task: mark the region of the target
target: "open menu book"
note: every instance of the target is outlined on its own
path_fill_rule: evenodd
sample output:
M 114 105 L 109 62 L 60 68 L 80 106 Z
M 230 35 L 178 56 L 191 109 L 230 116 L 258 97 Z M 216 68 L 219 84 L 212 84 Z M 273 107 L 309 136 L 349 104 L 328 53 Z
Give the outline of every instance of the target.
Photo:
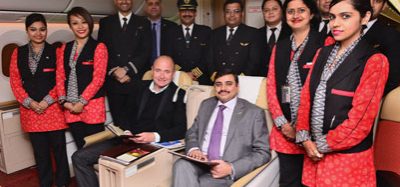
M 177 156 L 190 161 L 203 164 L 210 166 L 214 166 L 219 164 L 218 163 L 207 161 L 196 159 L 186 155 L 171 151 L 170 152 L 170 153 Z
M 128 135 L 124 133 L 124 129 L 123 131 L 120 127 L 116 126 L 112 123 L 109 124 L 105 126 L 105 127 L 114 134 L 118 137 L 123 138 L 132 138 L 136 136 L 134 135 Z
M 158 147 L 160 147 L 165 148 L 170 150 L 175 151 L 181 150 L 185 148 L 185 144 L 183 140 L 175 140 L 175 141 L 159 142 L 155 142 L 150 144 L 157 146 Z
M 160 149 L 156 147 L 149 144 L 140 144 L 133 143 L 129 144 L 121 144 L 108 150 L 104 152 L 99 156 L 103 159 L 104 159 L 119 163 L 124 165 L 128 165 L 138 159 L 154 152 Z

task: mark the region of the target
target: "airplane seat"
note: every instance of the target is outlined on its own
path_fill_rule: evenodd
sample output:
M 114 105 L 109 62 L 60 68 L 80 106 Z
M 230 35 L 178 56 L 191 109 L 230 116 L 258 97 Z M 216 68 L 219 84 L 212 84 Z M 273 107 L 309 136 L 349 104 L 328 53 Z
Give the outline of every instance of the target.
M 180 71 L 175 71 L 174 78 L 173 77 L 173 82 L 179 87 L 185 90 L 187 90 L 187 88 L 194 84 L 194 82 L 186 72 Z M 142 80 L 152 80 L 153 75 L 151 70 L 148 71 L 144 73 L 146 74 L 143 75 Z
M 378 186 L 395 186 L 400 184 L 400 139 L 398 138 L 400 135 L 400 114 L 397 112 L 400 111 L 400 86 L 390 92 L 384 99 L 380 117 L 382 118 L 377 127 L 375 139 L 374 144 L 374 154 L 375 164 L 377 172 L 377 182 Z
M 268 105 L 266 95 L 266 77 L 243 76 L 239 76 L 239 84 L 240 88 L 238 97 L 245 99 L 250 102 L 257 105 L 264 110 L 266 115 L 267 125 L 269 132 L 271 132 L 273 122 L 268 110 Z M 215 91 L 213 87 L 204 85 L 193 85 L 187 89 L 187 101 L 186 105 L 187 123 L 187 127 L 190 128 L 193 123 L 200 105 L 203 100 L 215 95 Z M 272 152 L 272 157 L 270 162 L 263 165 L 244 176 L 231 185 L 235 187 L 245 186 L 250 182 L 256 177 L 264 171 L 269 168 L 270 163 L 274 162 L 276 166 L 277 161 L 275 152 Z M 274 169 L 269 169 L 269 174 L 270 180 L 267 176 L 268 184 L 277 184 L 273 182 L 275 182 L 277 177 L 279 165 L 272 168 Z M 265 180 L 260 183 L 264 183 L 265 185 Z

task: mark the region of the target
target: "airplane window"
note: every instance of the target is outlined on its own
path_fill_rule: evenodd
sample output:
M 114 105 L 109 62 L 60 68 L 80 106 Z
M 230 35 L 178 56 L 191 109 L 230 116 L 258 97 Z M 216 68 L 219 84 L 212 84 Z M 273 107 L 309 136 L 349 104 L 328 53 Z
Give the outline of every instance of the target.
M 12 43 L 4 46 L 2 50 L 2 73 L 7 77 L 9 77 L 9 68 L 12 54 L 14 50 L 14 49 L 18 47 L 18 45 L 14 43 Z
M 58 42 L 54 42 L 52 45 L 56 48 L 58 48 L 61 47 L 63 44 L 63 42 L 57 41 Z

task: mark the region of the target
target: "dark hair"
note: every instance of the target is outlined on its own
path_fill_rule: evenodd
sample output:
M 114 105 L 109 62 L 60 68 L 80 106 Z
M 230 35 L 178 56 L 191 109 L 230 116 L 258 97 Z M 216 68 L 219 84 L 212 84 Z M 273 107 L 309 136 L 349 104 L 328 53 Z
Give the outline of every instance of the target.
M 271 1 L 276 1 L 281 9 L 282 10 L 283 10 L 283 6 L 281 1 L 279 0 L 263 0 L 263 1 L 261 5 L 261 9 L 263 9 L 266 3 L 266 2 Z
M 73 16 L 77 16 L 81 17 L 88 23 L 89 27 L 89 35 L 91 35 L 93 30 L 94 24 L 93 18 L 92 17 L 88 11 L 84 8 L 82 7 L 75 7 L 68 11 L 67 16 L 67 20 L 69 25 L 71 26 L 71 18 L 70 18 L 73 14 Z
M 332 0 L 332 2 L 330 4 L 329 8 L 333 8 L 332 7 L 340 2 L 345 1 L 349 1 L 349 2 L 354 8 L 356 10 L 360 13 L 360 15 L 362 18 L 365 17 L 365 16 L 368 11 L 372 13 L 371 14 L 372 16 L 373 10 L 371 4 L 369 0 Z
M 215 76 L 214 82 L 219 78 L 226 75 L 231 75 L 233 76 L 236 83 L 237 85 L 239 82 L 238 75 L 233 72 L 232 70 L 228 69 L 224 69 L 219 71 L 218 71 Z
M 26 29 L 34 23 L 37 22 L 42 22 L 47 28 L 47 23 L 45 17 L 41 14 L 35 13 L 31 13 L 33 14 L 28 15 L 25 20 L 25 25 Z
M 224 12 L 225 10 L 225 9 L 228 4 L 239 3 L 241 10 L 242 12 L 244 10 L 244 6 L 242 1 L 240 0 L 226 0 L 223 6 L 224 11 L 223 9 Z
M 319 11 L 317 6 L 315 0 L 302 0 L 303 2 L 307 7 L 310 11 L 313 16 L 312 20 L 310 22 L 311 27 L 317 27 L 321 19 Z M 289 3 L 294 0 L 286 0 L 283 5 L 283 10 L 285 14 Z M 283 19 L 286 23 L 286 16 L 283 16 Z

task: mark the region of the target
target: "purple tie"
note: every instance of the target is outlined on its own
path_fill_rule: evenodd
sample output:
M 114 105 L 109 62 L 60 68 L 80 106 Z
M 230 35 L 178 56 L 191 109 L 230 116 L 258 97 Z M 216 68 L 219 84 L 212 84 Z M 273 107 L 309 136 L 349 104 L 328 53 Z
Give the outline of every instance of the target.
M 209 145 L 208 150 L 208 159 L 211 160 L 216 160 L 220 159 L 220 146 L 222 134 L 223 126 L 223 119 L 224 121 L 223 110 L 227 107 L 223 105 L 220 105 L 219 108 L 218 112 L 212 131 Z

